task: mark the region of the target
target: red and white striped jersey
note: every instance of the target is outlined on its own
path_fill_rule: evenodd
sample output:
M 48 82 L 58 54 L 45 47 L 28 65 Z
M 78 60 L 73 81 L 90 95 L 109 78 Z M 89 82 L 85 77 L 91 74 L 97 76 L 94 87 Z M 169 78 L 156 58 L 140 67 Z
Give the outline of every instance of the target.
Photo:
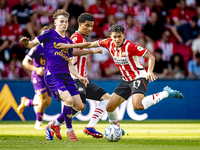
M 10 9 L 7 5 L 5 8 L 0 8 L 0 28 L 4 27 L 6 23 L 6 14 L 9 14 L 10 13 Z
M 162 60 L 165 61 L 169 62 L 169 61 L 171 57 L 175 52 L 175 48 L 174 43 L 170 42 L 165 43 L 165 42 L 160 39 L 158 40 L 154 43 L 154 50 L 156 51 L 158 49 L 162 49 L 163 53 L 162 56 Z
M 150 18 L 151 14 L 151 8 L 147 6 L 144 7 L 144 9 L 141 9 L 139 5 L 137 5 L 133 7 L 134 9 L 134 14 L 133 12 L 134 19 L 138 21 L 138 23 L 142 25 L 143 27 L 145 25 Z
M 73 61 L 72 61 L 75 67 L 78 72 L 82 77 L 86 77 L 86 69 L 87 55 L 83 55 L 81 56 L 75 56 L 73 57 Z M 82 43 L 86 42 L 86 41 L 82 35 L 77 31 L 73 34 L 72 34 L 71 39 L 75 45 L 77 43 Z M 71 74 L 73 79 L 78 79 L 73 75 Z M 82 50 L 83 50 L 85 49 L 79 48 Z
M 148 50 L 146 49 L 145 49 L 137 44 L 133 44 L 131 41 L 127 40 L 125 40 L 123 44 L 120 48 L 116 48 L 115 44 L 114 43 L 111 38 L 106 38 L 108 39 L 100 40 L 96 43 L 100 46 L 107 48 L 116 65 L 120 71 L 122 75 L 122 79 L 126 81 L 132 81 L 139 78 L 146 78 L 146 72 L 143 67 L 139 61 L 139 56 L 143 56 L 142 57 L 146 54 Z

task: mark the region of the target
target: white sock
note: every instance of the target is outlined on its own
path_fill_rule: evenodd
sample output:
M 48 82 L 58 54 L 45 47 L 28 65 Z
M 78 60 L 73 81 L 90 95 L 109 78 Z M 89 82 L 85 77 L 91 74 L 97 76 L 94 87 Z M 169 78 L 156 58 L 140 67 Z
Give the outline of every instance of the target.
M 107 113 L 109 117 L 109 121 L 112 125 L 113 124 L 120 126 L 119 124 L 118 115 L 116 109 L 112 112 L 107 112 Z
M 57 119 L 54 121 L 54 125 L 56 126 L 60 126 L 65 122 L 62 123 L 58 122 Z
M 73 129 L 74 128 L 67 128 L 67 132 L 71 132 Z
M 36 120 L 36 124 L 38 125 L 42 125 L 42 121 L 40 121 Z
M 29 106 L 29 100 L 26 100 L 24 104 L 26 107 Z
M 106 105 L 107 105 L 109 100 L 102 100 L 95 109 L 95 110 L 92 117 L 87 126 L 88 127 L 95 127 L 95 126 L 100 119 L 102 118 L 106 111 Z
M 152 105 L 156 104 L 157 103 L 163 99 L 168 97 L 168 92 L 167 91 L 163 91 L 163 92 L 158 93 L 147 96 L 146 97 L 142 99 L 142 103 L 145 110 L 146 109 Z

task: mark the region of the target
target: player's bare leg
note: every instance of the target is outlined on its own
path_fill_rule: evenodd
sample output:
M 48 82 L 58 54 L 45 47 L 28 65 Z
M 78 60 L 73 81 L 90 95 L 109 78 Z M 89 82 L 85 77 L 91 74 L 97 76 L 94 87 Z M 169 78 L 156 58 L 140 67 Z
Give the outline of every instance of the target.
M 40 102 L 37 109 L 36 118 L 36 122 L 34 127 L 36 130 L 40 130 L 44 129 L 43 124 L 42 126 L 42 121 L 43 115 L 45 111 L 46 107 L 48 107 L 50 105 L 51 101 L 51 97 L 49 97 L 47 92 L 44 93 L 39 95 Z

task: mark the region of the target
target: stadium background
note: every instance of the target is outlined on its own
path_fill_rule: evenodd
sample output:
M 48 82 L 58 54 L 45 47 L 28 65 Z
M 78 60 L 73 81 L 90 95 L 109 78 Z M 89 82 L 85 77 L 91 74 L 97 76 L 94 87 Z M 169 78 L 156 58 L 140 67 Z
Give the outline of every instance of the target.
M 161 91 L 164 86 L 169 86 L 180 91 L 184 95 L 184 99 L 178 99 L 168 98 L 163 100 L 157 104 L 143 111 L 134 111 L 132 108 L 132 104 L 130 103 L 127 104 L 125 103 L 120 106 L 118 110 L 119 120 L 126 120 L 131 119 L 135 120 L 154 119 L 200 119 L 200 111 L 199 90 L 200 80 L 158 80 L 148 85 L 147 95 L 155 93 Z M 29 98 L 33 98 L 34 94 L 33 86 L 29 80 L 25 81 L 19 80 L 12 81 L 7 80 L 3 81 L 0 81 L 0 90 L 7 84 L 16 101 L 19 106 L 20 100 L 23 95 Z M 48 116 L 57 115 L 61 112 L 61 103 L 58 103 L 53 97 L 51 105 L 47 108 L 45 112 Z M 112 81 L 92 81 L 103 88 L 111 94 L 120 81 Z M 81 116 L 77 116 L 78 120 L 87 121 L 91 118 L 90 113 L 91 109 L 89 107 L 96 104 L 90 101 L 92 100 L 88 100 L 86 109 Z M 11 107 L 2 119 L 3 120 L 21 120 L 17 113 L 16 113 L 12 107 Z M 26 120 L 35 120 L 35 113 L 33 108 L 25 108 L 23 115 Z M 1 90 L 0 99 L 0 103 L 2 103 L 4 99 L 2 96 L 2 92 Z M 9 100 L 9 94 L 6 98 L 6 100 Z M 103 121 L 107 118 L 105 115 Z M 50 118 L 53 119 L 55 116 Z

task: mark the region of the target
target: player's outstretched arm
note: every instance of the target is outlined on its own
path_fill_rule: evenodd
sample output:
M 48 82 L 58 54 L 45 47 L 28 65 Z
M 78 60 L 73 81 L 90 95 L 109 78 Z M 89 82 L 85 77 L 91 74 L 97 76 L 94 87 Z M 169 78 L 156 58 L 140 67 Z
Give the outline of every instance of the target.
M 89 42 L 81 43 L 73 44 L 69 44 L 61 43 L 57 44 L 57 46 L 59 49 L 63 49 L 78 48 L 86 48 L 99 47 L 99 44 L 98 46 L 97 41 L 93 41 L 95 42 Z
M 87 49 L 81 50 L 77 48 L 74 48 L 73 51 L 73 56 L 80 56 L 90 54 L 94 53 L 93 54 L 101 53 L 100 54 L 104 53 L 103 52 L 103 50 L 99 48 L 97 48 L 90 50 Z
M 28 40 L 30 39 L 26 37 L 22 37 L 24 38 L 20 39 L 20 43 L 21 41 L 22 43 L 25 47 L 30 49 L 31 48 L 32 48 L 37 45 L 39 44 L 37 40 L 38 39 L 35 39 L 31 41 Z
M 31 71 L 35 71 L 37 74 L 41 76 L 44 75 L 44 67 L 37 67 L 33 65 L 33 60 L 27 55 L 26 55 L 22 62 L 22 65 L 26 68 Z
M 153 71 L 155 64 L 155 58 L 151 53 L 147 51 L 147 52 L 144 57 L 144 58 L 149 59 L 148 66 L 147 76 L 146 79 L 149 80 L 150 83 L 152 80 L 152 82 L 158 78 L 156 76 L 153 72 Z
M 76 69 L 72 63 L 72 61 L 70 58 L 68 62 L 69 62 L 69 69 L 72 74 L 77 77 L 80 81 L 84 83 L 87 88 L 87 86 L 88 82 L 89 83 L 88 79 L 83 77 L 78 73 Z

